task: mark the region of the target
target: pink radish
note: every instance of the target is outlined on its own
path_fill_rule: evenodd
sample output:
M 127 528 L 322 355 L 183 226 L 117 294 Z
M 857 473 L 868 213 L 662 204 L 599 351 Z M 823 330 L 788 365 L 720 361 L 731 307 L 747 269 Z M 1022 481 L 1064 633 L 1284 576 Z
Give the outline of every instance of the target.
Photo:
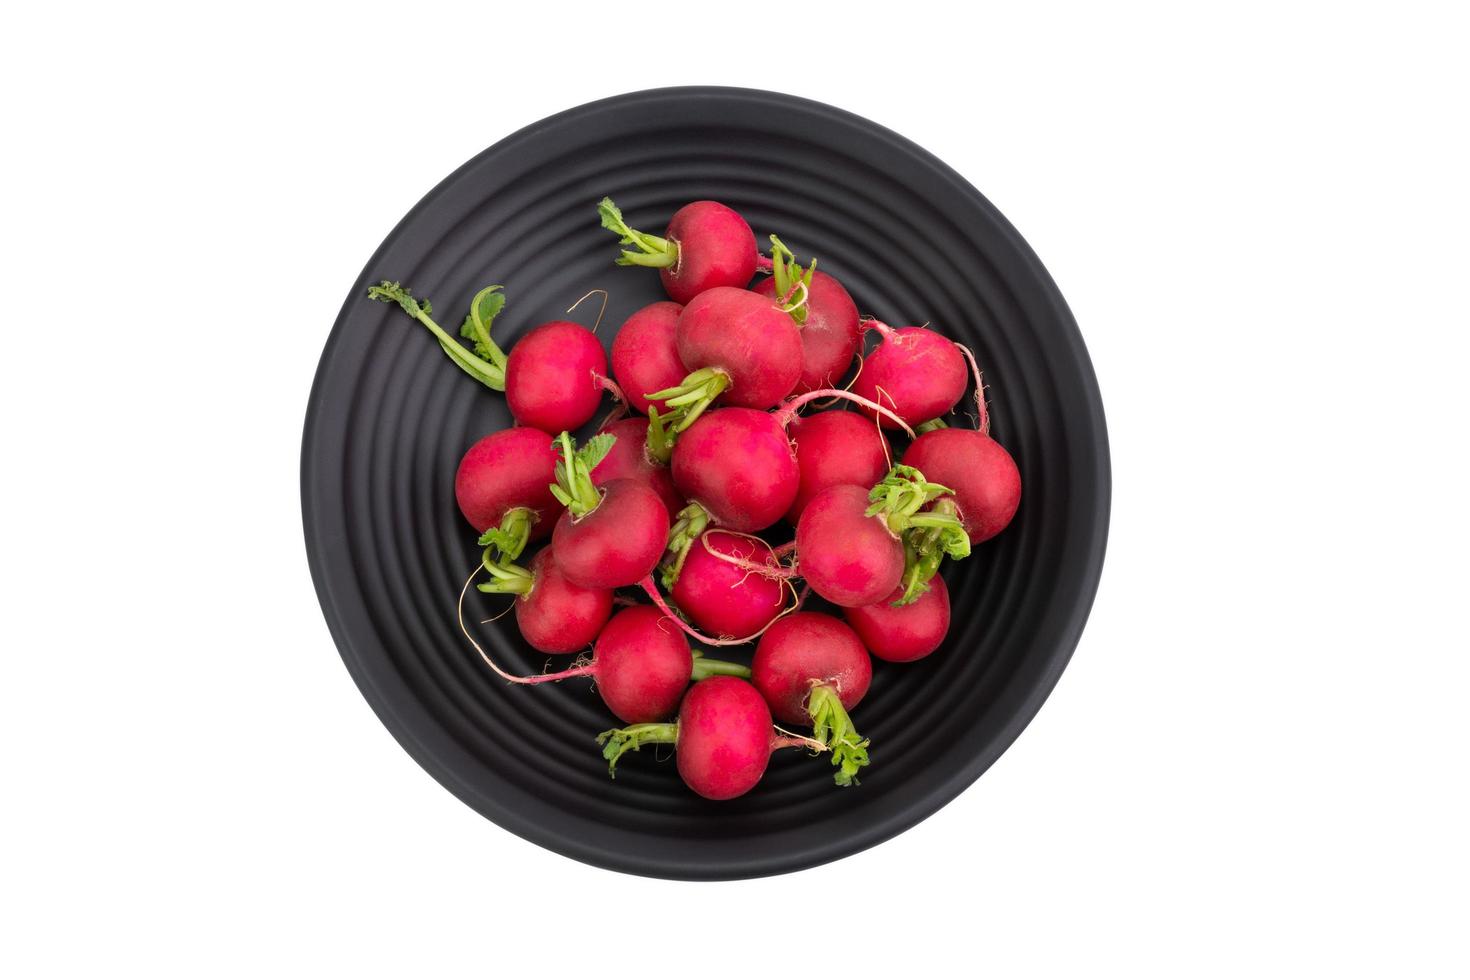
M 536 554 L 527 569 L 506 561 L 495 562 L 488 554 L 483 566 L 492 576 L 491 581 L 476 586 L 480 591 L 495 594 L 514 594 L 516 619 L 521 634 L 528 644 L 539 651 L 550 654 L 567 654 L 579 651 L 595 641 L 611 615 L 613 596 L 612 589 L 590 589 L 575 585 L 565 578 L 555 560 L 553 547 L 548 546 Z
M 838 786 L 854 784 L 857 771 L 868 764 L 867 741 L 859 736 L 847 712 L 861 702 L 871 682 L 872 666 L 868 653 L 854 629 L 832 616 L 815 612 L 796 612 L 773 624 L 762 636 L 752 662 L 752 680 L 778 721 L 791 725 L 812 726 L 814 737 L 830 746 L 833 765 L 840 769 L 833 775 Z
M 862 332 L 857 305 L 837 279 L 816 269 L 815 258 L 804 272 L 795 262 L 794 256 L 776 236 L 772 235 L 772 275 L 752 288 L 757 294 L 774 298 L 781 302 L 799 328 L 802 348 L 802 373 L 793 393 L 799 394 L 818 389 L 832 388 L 849 369 L 861 345 Z
M 885 598 L 903 581 L 905 601 L 912 601 L 926 586 L 944 553 L 960 559 L 969 554 L 969 543 L 957 519 L 951 515 L 921 512 L 923 508 L 949 492 L 947 487 L 929 482 L 921 471 L 900 464 L 871 490 L 851 485 L 830 487 L 810 499 L 797 526 L 796 545 L 800 573 L 815 593 L 837 605 L 850 608 L 870 605 Z M 907 545 L 904 536 L 912 528 L 934 533 L 934 540 L 926 551 Z
M 684 431 L 718 398 L 727 406 L 761 409 L 771 408 L 792 391 L 801 374 L 801 340 L 792 318 L 774 301 L 745 289 L 714 287 L 691 300 L 680 315 L 675 338 L 680 360 L 690 372 L 679 385 L 646 394 L 649 399 L 662 401 L 679 416 L 671 426 L 673 432 Z
M 900 604 L 904 594 L 901 586 L 883 600 L 872 605 L 844 610 L 846 618 L 873 656 L 892 662 L 909 662 L 921 659 L 934 652 L 945 638 L 950 624 L 950 607 L 948 590 L 942 576 L 935 575 L 928 582 L 928 589 L 909 604 Z
M 556 456 L 550 436 L 536 429 L 518 427 L 492 433 L 472 445 L 461 460 L 455 478 L 455 495 L 463 516 L 478 530 L 492 537 L 481 544 L 495 544 L 511 561 L 518 557 L 526 542 L 548 537 L 565 506 L 552 493 L 549 485 L 555 478 Z
M 521 338 L 511 350 L 505 370 L 505 390 L 510 411 L 519 424 L 532 426 L 550 432 L 575 430 L 590 421 L 597 412 L 606 383 L 608 367 L 605 353 L 596 336 L 584 326 L 567 321 L 553 321 L 537 326 Z
M 671 520 L 686 506 L 686 502 L 675 489 L 669 467 L 650 458 L 646 447 L 649 419 L 634 417 L 613 422 L 605 426 L 601 431 L 613 436 L 615 441 L 606 456 L 591 471 L 592 482 L 599 487 L 614 479 L 631 479 L 645 483 L 656 492 L 668 511 Z
M 741 638 L 757 634 L 781 614 L 786 600 L 785 573 L 770 546 L 758 538 L 712 529 L 703 533 L 687 552 L 673 582 L 671 596 L 681 611 L 701 630 L 717 635 Z
M 879 482 L 892 464 L 887 439 L 872 419 L 859 413 L 843 411 L 822 411 L 794 418 L 787 429 L 796 454 L 800 475 L 798 492 L 786 515 L 787 521 L 795 527 L 806 504 L 816 493 L 831 486 L 847 484 L 870 487 Z
M 611 350 L 612 372 L 631 406 L 640 414 L 647 414 L 651 404 L 662 413 L 668 412 L 664 402 L 650 402 L 645 393 L 658 391 L 679 385 L 688 373 L 679 356 L 675 341 L 675 328 L 683 308 L 679 303 L 664 301 L 654 303 L 635 312 L 624 323 L 614 339 Z
M 776 412 L 768 413 L 741 408 L 723 408 L 701 417 L 680 437 L 670 463 L 675 486 L 691 504 L 698 503 L 714 523 L 728 529 L 748 533 L 768 527 L 790 510 L 800 486 L 800 472 L 785 428 L 795 420 L 797 411 L 811 401 L 832 397 L 853 401 L 884 416 L 887 411 L 877 404 L 840 390 L 820 389 L 787 401 Z M 912 435 L 912 431 L 900 422 L 899 426 Z
M 410 291 L 396 282 L 384 281 L 368 290 L 369 298 L 399 305 L 406 313 L 429 328 L 451 359 L 472 377 L 496 391 L 505 391 L 511 412 L 519 424 L 553 432 L 577 429 L 593 418 L 605 389 L 621 399 L 622 394 L 607 376 L 607 359 L 594 333 L 569 321 L 550 321 L 529 331 L 508 356 L 490 336 L 491 323 L 505 304 L 500 285 L 487 286 L 475 296 L 459 336 L 472 341 L 473 353 L 463 347 L 432 319 L 430 302 L 413 298 Z
M 1018 468 L 1008 452 L 984 432 L 957 428 L 938 428 L 921 434 L 902 456 L 904 463 L 921 470 L 929 477 L 953 489 L 953 498 L 939 502 L 958 516 L 973 544 L 993 538 L 1007 527 L 1017 511 L 1021 495 L 1021 482 Z
M 702 506 L 716 524 L 728 529 L 743 532 L 755 532 L 776 523 L 790 507 L 799 487 L 799 470 L 784 429 L 774 414 L 747 408 L 723 408 L 704 415 L 679 437 L 670 465 L 675 486 L 685 498 Z
M 556 482 L 550 490 L 568 508 L 558 521 L 551 537 L 559 565 L 569 582 L 589 588 L 615 588 L 638 583 L 652 571 L 666 547 L 670 517 L 660 497 L 647 483 L 632 479 L 614 479 L 598 489 L 589 475 L 611 449 L 615 438 L 605 433 L 593 436 L 579 452 L 569 434 L 564 431 L 559 438 L 563 458 L 556 463 Z
M 915 425 L 947 414 L 963 396 L 967 382 L 965 361 L 957 346 L 936 332 L 923 327 L 892 328 L 872 319 L 866 325 L 883 336 L 877 347 L 865 357 L 863 365 L 852 387 L 854 392 L 890 408 L 908 423 Z M 886 419 L 881 424 L 891 427 L 892 422 Z
M 803 747 L 819 752 L 827 747 L 820 741 L 774 730 L 771 713 L 760 693 L 746 681 L 732 676 L 719 676 L 696 682 L 685 695 L 676 722 L 663 724 L 635 724 L 628 728 L 608 730 L 598 736 L 611 775 L 615 775 L 617 762 L 626 751 L 637 751 L 646 744 L 674 744 L 678 772 L 690 789 L 707 800 L 728 800 L 752 790 L 764 774 L 773 751 L 789 747 Z
M 594 678 L 603 700 L 615 715 L 628 724 L 654 722 L 670 716 L 690 682 L 718 675 L 749 676 L 748 668 L 735 663 L 706 659 L 692 652 L 682 634 L 665 622 L 665 615 L 648 606 L 627 607 L 609 619 L 597 639 L 592 660 L 562 671 L 528 676 L 511 675 L 492 660 L 464 625 L 461 591 L 460 628 L 486 664 L 500 677 L 513 684 L 534 685 L 585 676 Z
M 634 247 L 621 253 L 616 264 L 657 268 L 667 294 L 674 302 L 687 303 L 696 296 L 715 287 L 746 287 L 758 268 L 755 237 L 748 223 L 734 210 L 714 201 L 696 201 L 675 211 L 662 238 L 633 230 L 625 223 L 619 210 L 610 198 L 604 198 L 598 205 L 603 227 L 618 234 L 621 244 Z

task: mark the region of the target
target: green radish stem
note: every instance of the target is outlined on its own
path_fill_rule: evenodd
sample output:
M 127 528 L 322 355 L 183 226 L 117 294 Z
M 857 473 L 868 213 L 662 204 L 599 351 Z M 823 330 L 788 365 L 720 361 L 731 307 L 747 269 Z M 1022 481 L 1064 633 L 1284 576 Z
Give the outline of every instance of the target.
M 475 353 L 467 350 L 450 336 L 431 316 L 432 306 L 428 299 L 417 300 L 399 283 L 384 280 L 368 289 L 368 298 L 387 303 L 397 303 L 404 312 L 424 325 L 433 333 L 448 356 L 469 375 L 493 390 L 504 391 L 507 356 L 489 337 L 490 322 L 505 304 L 499 285 L 487 287 L 477 295 L 471 305 L 471 312 L 461 329 L 461 336 L 474 341 Z
M 577 519 L 593 511 L 601 501 L 602 492 L 592 481 L 590 473 L 605 457 L 616 441 L 616 437 L 607 433 L 600 433 L 589 438 L 579 450 L 575 446 L 575 442 L 567 431 L 563 431 L 551 444 L 562 454 L 555 467 L 555 483 L 548 489 Z
M 957 560 L 967 557 L 970 552 L 969 537 L 957 515 L 950 488 L 927 481 L 922 473 L 913 467 L 897 464 L 870 492 L 866 517 L 882 516 L 890 531 L 903 540 L 905 553 L 904 594 L 893 605 L 903 605 L 913 601 L 927 591 L 929 581 L 946 555 Z
M 663 586 L 668 589 L 672 589 L 682 570 L 689 551 L 694 541 L 700 539 L 710 524 L 710 515 L 704 507 L 696 502 L 690 504 L 678 512 L 670 529 L 667 547 L 668 557 L 664 562 L 661 578 Z
M 868 750 L 869 740 L 860 736 L 843 706 L 838 692 L 831 685 L 813 685 L 807 700 L 807 707 L 812 720 L 814 738 L 828 746 L 832 754 L 832 764 L 839 769 L 833 776 L 837 786 L 858 785 L 857 775 L 860 769 L 869 764 Z
M 684 431 L 697 420 L 715 399 L 729 387 L 730 379 L 729 374 L 720 368 L 708 367 L 693 371 L 678 385 L 645 395 L 649 401 L 662 401 L 669 410 L 661 418 L 661 423 L 666 425 L 670 437 Z
M 939 418 L 934 418 L 915 427 L 915 432 L 921 435 L 928 432 L 946 428 L 949 428 L 948 424 Z
M 793 254 L 774 233 L 770 237 L 772 243 L 771 256 L 775 293 L 783 311 L 788 313 L 799 327 L 805 323 L 808 315 L 808 301 L 811 283 L 817 262 L 815 257 L 804 271 Z
M 667 268 L 677 264 L 679 251 L 677 243 L 664 238 L 636 231 L 625 223 L 620 210 L 609 197 L 604 197 L 598 206 L 602 227 L 620 235 L 620 244 L 634 246 L 634 250 L 624 250 L 616 261 L 617 265 L 656 268 Z
M 696 682 L 712 676 L 733 676 L 748 680 L 751 676 L 751 671 L 748 666 L 728 661 L 706 658 L 701 651 L 695 650 L 691 654 L 694 659 L 691 679 Z
M 478 545 L 487 548 L 487 556 L 492 548 L 498 553 L 497 558 L 504 561 L 514 561 L 519 558 L 529 540 L 531 529 L 537 518 L 533 510 L 526 507 L 517 507 L 508 510 L 502 518 L 500 525 L 486 530 L 479 538 Z
M 677 720 L 673 722 L 636 724 L 619 729 L 613 729 L 602 732 L 596 737 L 599 745 L 603 746 L 603 757 L 608 761 L 609 775 L 615 779 L 617 762 L 627 751 L 639 751 L 643 745 L 677 744 L 679 725 Z M 778 734 L 773 736 L 771 742 L 772 749 L 795 747 L 807 748 L 816 753 L 827 751 L 829 746 L 820 740 L 785 731 L 778 726 L 772 726 Z

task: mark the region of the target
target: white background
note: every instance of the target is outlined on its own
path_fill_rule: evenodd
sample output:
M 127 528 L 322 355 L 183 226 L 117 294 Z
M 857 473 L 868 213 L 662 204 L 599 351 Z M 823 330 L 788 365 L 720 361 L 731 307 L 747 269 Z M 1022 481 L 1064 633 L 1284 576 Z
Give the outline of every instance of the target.
M 1466 484 L 1467 259 L 1466 33 L 1447 5 L 1005 5 L 1004 10 L 799 2 L 776 5 L 363 5 L 316 14 L 309 4 L 11 10 L 3 51 L 6 497 L 0 961 L 5 976 L 81 975 L 922 975 L 963 970 L 998 976 L 1465 976 L 1467 957 Z M 977 785 L 913 832 L 838 864 L 776 880 L 698 885 L 639 880 L 578 865 L 504 833 L 452 798 L 401 751 L 347 678 L 319 613 L 301 544 L 297 464 L 303 412 L 317 356 L 349 284 L 396 220 L 450 169 L 521 125 L 590 99 L 651 86 L 702 82 L 772 87 L 842 106 L 903 132 L 969 177 L 1024 233 L 1060 284 L 1089 342 L 1109 415 L 1115 479 L 1112 537 L 1097 607 L 1070 669 L 1030 729 Z

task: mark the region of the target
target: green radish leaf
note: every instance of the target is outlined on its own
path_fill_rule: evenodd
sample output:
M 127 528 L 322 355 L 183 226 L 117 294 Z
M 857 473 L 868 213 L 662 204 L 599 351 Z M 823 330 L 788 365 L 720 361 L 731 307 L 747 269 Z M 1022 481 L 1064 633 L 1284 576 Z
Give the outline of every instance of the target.
M 616 441 L 616 437 L 608 433 L 600 433 L 588 439 L 577 453 L 578 459 L 586 469 L 589 474 L 609 453 Z

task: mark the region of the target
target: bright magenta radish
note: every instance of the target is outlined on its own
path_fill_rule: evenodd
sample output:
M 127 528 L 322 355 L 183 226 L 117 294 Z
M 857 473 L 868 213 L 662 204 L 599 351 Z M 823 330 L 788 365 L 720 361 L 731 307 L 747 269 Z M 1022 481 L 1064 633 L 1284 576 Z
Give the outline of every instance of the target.
M 713 800 L 733 799 L 753 789 L 765 772 L 772 752 L 785 747 L 801 747 L 820 752 L 827 747 L 818 740 L 783 734 L 774 729 L 770 711 L 760 693 L 746 681 L 733 676 L 716 676 L 695 683 L 684 696 L 676 722 L 664 724 L 639 724 L 603 732 L 598 737 L 613 776 L 619 759 L 626 751 L 638 751 L 644 744 L 674 744 L 678 772 L 689 788 L 702 797 Z
M 1000 533 L 1010 523 L 1018 508 L 1021 496 L 1021 481 L 1019 471 L 1012 457 L 1001 445 L 982 432 L 955 428 L 940 428 L 921 434 L 904 454 L 903 462 L 922 471 L 926 476 L 953 489 L 952 502 L 940 501 L 953 508 L 973 543 L 985 541 Z
M 783 305 L 799 328 L 802 348 L 802 374 L 792 393 L 798 394 L 818 389 L 833 388 L 850 367 L 861 345 L 862 332 L 857 306 L 838 280 L 824 272 L 816 271 L 816 260 L 803 272 L 790 251 L 773 234 L 772 275 L 753 286 L 755 293 L 774 298 Z
M 554 432 L 579 428 L 594 416 L 604 389 L 622 397 L 615 384 L 607 376 L 606 357 L 594 334 L 580 325 L 564 321 L 552 321 L 532 329 L 507 356 L 490 335 L 491 322 L 504 306 L 504 297 L 497 284 L 485 288 L 471 301 L 470 312 L 460 330 L 460 336 L 472 342 L 473 353 L 458 343 L 432 319 L 429 301 L 414 299 L 399 283 L 386 281 L 368 290 L 369 298 L 397 305 L 432 331 L 445 352 L 464 371 L 488 387 L 506 393 L 511 412 L 519 424 Z
M 553 321 L 536 326 L 516 343 L 508 358 L 505 390 L 510 411 L 519 424 L 532 426 L 552 433 L 580 428 L 596 414 L 603 394 L 608 367 L 605 353 L 596 336 L 584 326 L 567 321 Z
M 904 593 L 901 586 L 883 600 L 872 605 L 844 610 L 846 618 L 872 655 L 888 662 L 909 662 L 921 659 L 934 652 L 945 638 L 950 624 L 950 607 L 948 590 L 943 578 L 935 574 L 927 584 L 929 588 L 908 604 L 900 604 Z
M 649 422 L 647 418 L 634 417 L 616 421 L 604 426 L 602 431 L 614 437 L 614 443 L 604 458 L 591 471 L 592 482 L 599 487 L 614 479 L 631 479 L 645 483 L 657 493 L 668 511 L 671 521 L 687 504 L 675 488 L 669 467 L 650 458 L 647 452 L 646 443 Z
M 682 612 L 701 630 L 719 636 L 742 638 L 757 634 L 781 614 L 786 600 L 786 573 L 770 546 L 759 538 L 712 529 L 702 534 L 689 549 L 672 587 L 672 598 Z
M 925 474 L 909 466 L 897 465 L 872 489 L 850 486 L 830 487 L 814 496 L 804 510 L 797 527 L 796 542 L 798 571 L 815 593 L 838 605 L 849 608 L 870 605 L 885 598 L 902 582 L 905 601 L 911 601 L 923 591 L 945 554 L 959 559 L 969 555 L 969 542 L 957 518 L 950 514 L 926 512 L 924 508 L 949 493 L 949 488 L 928 481 Z
M 754 275 L 757 265 L 755 238 L 750 226 L 738 213 L 726 206 L 712 201 L 697 201 L 680 208 L 672 217 L 662 238 L 639 232 L 625 223 L 619 210 L 609 197 L 598 204 L 602 226 L 618 234 L 622 245 L 633 246 L 621 253 L 616 264 L 657 268 L 667 294 L 675 302 L 686 303 L 701 293 L 716 287 L 746 287 Z
M 755 532 L 776 523 L 790 507 L 799 487 L 799 469 L 784 429 L 773 414 L 748 408 L 724 408 L 703 415 L 678 438 L 670 465 L 675 486 L 686 499 L 703 507 L 715 523 L 727 529 L 743 532 Z
M 526 542 L 542 539 L 550 534 L 565 506 L 551 493 L 557 459 L 550 436 L 536 429 L 518 427 L 495 432 L 472 445 L 460 462 L 455 479 L 455 494 L 460 509 L 467 521 L 482 533 L 498 530 L 502 534 L 501 550 L 514 560 Z
M 557 523 L 552 538 L 559 566 L 569 581 L 587 588 L 615 588 L 636 584 L 649 575 L 666 547 L 670 515 L 656 492 L 645 483 L 631 479 L 613 479 L 600 489 L 592 482 L 590 473 L 610 450 L 615 438 L 605 433 L 593 436 L 580 451 L 575 450 L 570 435 L 564 431 L 559 438 L 563 458 L 556 465 L 556 481 L 551 490 L 568 508 Z
M 662 413 L 668 410 L 662 401 L 650 402 L 646 394 L 679 385 L 689 372 L 679 357 L 675 341 L 675 328 L 683 308 L 679 303 L 663 301 L 654 303 L 637 311 L 626 320 L 615 337 L 611 349 L 611 364 L 613 375 L 636 412 L 647 415 L 651 403 Z
M 718 675 L 749 677 L 749 669 L 739 664 L 707 659 L 691 651 L 682 635 L 657 610 L 642 606 L 626 608 L 609 619 L 598 636 L 592 659 L 563 671 L 529 676 L 512 675 L 495 663 L 464 625 L 461 592 L 460 627 L 486 664 L 500 677 L 514 684 L 535 685 L 585 676 L 595 678 L 598 691 L 611 711 L 623 721 L 634 725 L 668 718 L 691 682 Z
M 869 489 L 861 486 L 839 485 L 825 489 L 814 496 L 804 509 L 797 527 L 796 540 L 800 573 L 817 594 L 840 606 L 849 607 L 868 605 L 880 600 L 894 590 L 902 580 L 905 562 L 904 548 L 898 532 L 891 529 L 882 515 L 868 515 Z
M 967 383 L 966 362 L 956 345 L 937 333 L 924 327 L 892 328 L 877 321 L 868 321 L 867 326 L 883 336 L 876 348 L 865 357 L 863 365 L 853 385 L 854 392 L 889 408 L 912 426 L 946 415 L 963 396 Z M 882 424 L 891 427 L 891 420 L 884 419 Z
M 887 440 L 872 418 L 855 412 L 829 410 L 794 418 L 786 430 L 794 446 L 800 474 L 798 492 L 785 518 L 795 527 L 807 502 L 817 493 L 831 486 L 842 485 L 872 486 L 880 481 L 892 464 Z
M 814 737 L 831 748 L 837 786 L 855 784 L 857 771 L 868 764 L 867 741 L 858 734 L 848 714 L 864 697 L 871 681 L 872 667 L 868 653 L 854 629 L 829 614 L 799 611 L 773 624 L 763 635 L 753 659 L 751 679 L 778 721 L 793 725 L 811 725 Z
M 567 580 L 556 562 L 553 547 L 549 546 L 536 553 L 528 569 L 505 561 L 486 561 L 484 567 L 492 576 L 490 581 L 476 586 L 480 591 L 493 594 L 513 594 L 516 620 L 521 634 L 528 644 L 539 651 L 550 654 L 570 654 L 594 643 L 612 613 L 613 590 L 583 588 Z
M 660 400 L 681 414 L 673 431 L 685 430 L 717 397 L 727 406 L 766 409 L 773 407 L 791 392 L 801 375 L 801 340 L 793 320 L 771 298 L 733 287 L 715 287 L 690 300 L 681 314 L 676 329 L 676 345 L 680 359 L 690 373 L 676 386 L 647 394 L 650 399 Z

